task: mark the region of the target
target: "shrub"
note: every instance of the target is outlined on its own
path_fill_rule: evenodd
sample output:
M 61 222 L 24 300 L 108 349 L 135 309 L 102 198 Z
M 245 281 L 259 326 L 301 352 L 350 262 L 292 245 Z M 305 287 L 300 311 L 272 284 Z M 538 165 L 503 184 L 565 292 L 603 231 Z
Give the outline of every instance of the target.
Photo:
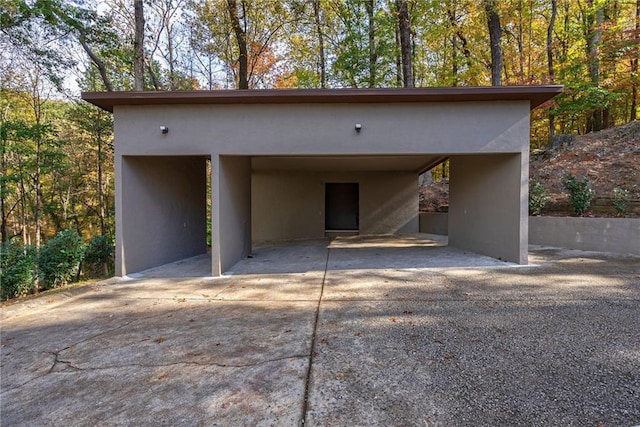
M 23 246 L 20 244 L 10 241 L 2 244 L 0 248 L 0 299 L 4 300 L 29 294 L 34 291 L 37 280 L 37 253 L 34 247 L 30 246 Z
M 83 261 L 85 266 L 87 267 L 82 269 L 86 272 L 88 271 L 92 274 L 98 275 L 102 274 L 107 275 L 109 270 L 109 266 L 111 262 L 114 249 L 112 241 L 109 237 L 100 235 L 101 236 L 95 236 L 90 239 L 86 247 Z
M 628 190 L 616 187 L 614 190 L 614 197 L 613 204 L 616 211 L 617 215 L 622 216 L 627 212 L 629 195 L 629 191 Z
M 572 211 L 578 216 L 580 216 L 588 210 L 592 201 L 595 196 L 595 192 L 591 189 L 588 178 L 585 177 L 582 181 L 577 180 L 572 174 L 568 174 L 561 180 L 564 187 L 569 193 L 569 201 Z
M 529 186 L 529 215 L 540 215 L 547 202 L 547 192 L 543 185 L 538 182 L 530 181 Z
M 48 241 L 46 245 L 40 249 L 38 264 L 40 275 L 46 289 L 57 287 L 68 283 L 77 273 L 84 254 L 84 247 L 81 237 L 75 229 L 71 228 L 60 232 L 54 237 Z

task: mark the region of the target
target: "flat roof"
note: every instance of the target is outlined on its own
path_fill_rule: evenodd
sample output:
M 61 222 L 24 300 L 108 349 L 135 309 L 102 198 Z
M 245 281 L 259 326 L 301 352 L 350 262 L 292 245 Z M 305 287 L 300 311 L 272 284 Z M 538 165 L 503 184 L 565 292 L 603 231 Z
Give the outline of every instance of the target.
M 564 91 L 562 85 L 537 85 L 535 86 L 502 86 L 423 88 L 386 88 L 364 89 L 281 89 L 190 91 L 98 92 L 83 92 L 81 98 L 107 111 L 113 112 L 114 105 L 142 105 L 205 104 L 291 104 L 314 103 L 382 103 L 447 102 L 496 101 L 529 101 L 531 110 Z

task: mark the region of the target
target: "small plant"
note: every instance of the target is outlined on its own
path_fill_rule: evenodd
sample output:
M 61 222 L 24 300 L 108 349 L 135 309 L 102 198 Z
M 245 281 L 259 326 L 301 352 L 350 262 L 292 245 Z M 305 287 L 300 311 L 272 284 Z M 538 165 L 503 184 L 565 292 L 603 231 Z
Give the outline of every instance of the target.
M 25 246 L 9 241 L 2 244 L 0 248 L 0 299 L 5 300 L 29 294 L 33 292 L 37 281 L 37 254 L 35 248 L 31 246 Z
M 83 266 L 87 266 L 90 273 L 108 275 L 109 268 L 114 250 L 113 244 L 110 238 L 106 236 L 94 236 L 89 241 L 84 252 Z M 83 267 L 85 271 L 87 270 Z
M 595 192 L 590 186 L 588 178 L 585 177 L 582 181 L 577 180 L 572 174 L 567 174 L 562 180 L 563 187 L 569 192 L 569 201 L 572 210 L 577 216 L 581 216 L 589 209 L 591 202 L 595 196 Z
M 541 215 L 542 209 L 546 206 L 548 198 L 547 197 L 547 191 L 541 183 L 533 181 L 529 181 L 529 215 Z
M 81 237 L 75 229 L 70 228 L 60 232 L 54 237 L 47 242 L 47 245 L 41 248 L 38 260 L 38 265 L 40 273 L 40 277 L 44 284 L 44 289 L 48 289 L 60 286 L 69 282 L 77 273 L 84 254 L 84 247 Z
M 629 192 L 628 190 L 616 187 L 614 190 L 614 197 L 613 204 L 615 209 L 618 216 L 622 216 L 626 213 L 628 208 Z

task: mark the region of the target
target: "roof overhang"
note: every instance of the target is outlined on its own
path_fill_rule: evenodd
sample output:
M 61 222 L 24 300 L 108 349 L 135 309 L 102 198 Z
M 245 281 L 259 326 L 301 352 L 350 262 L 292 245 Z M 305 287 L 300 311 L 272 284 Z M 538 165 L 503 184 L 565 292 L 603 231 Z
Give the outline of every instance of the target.
M 81 98 L 107 111 L 113 112 L 114 106 L 136 106 L 190 104 L 298 104 L 329 103 L 402 103 L 509 101 L 529 101 L 531 110 L 563 92 L 563 85 L 541 85 L 537 86 L 494 86 L 472 87 L 422 88 L 339 89 L 288 89 L 242 90 L 191 91 L 97 92 L 83 92 Z
M 420 174 L 435 167 L 449 157 L 441 154 L 422 154 L 418 155 L 363 155 L 323 156 L 251 156 L 252 171 L 261 172 L 273 170 L 300 171 L 333 171 L 338 172 L 395 171 L 402 171 Z

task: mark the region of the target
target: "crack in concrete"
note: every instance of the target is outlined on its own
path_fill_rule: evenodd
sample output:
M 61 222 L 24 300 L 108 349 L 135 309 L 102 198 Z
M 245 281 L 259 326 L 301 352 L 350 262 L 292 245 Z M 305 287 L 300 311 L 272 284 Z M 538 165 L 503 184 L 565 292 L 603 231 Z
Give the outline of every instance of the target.
M 16 352 L 41 354 L 46 355 L 51 355 L 54 359 L 50 367 L 46 373 L 36 376 L 16 386 L 2 390 L 2 394 L 13 390 L 18 389 L 32 382 L 55 372 L 65 372 L 70 370 L 75 371 L 81 371 L 82 369 L 75 366 L 69 361 L 60 360 L 60 353 L 70 349 L 75 346 L 93 340 L 102 336 L 119 330 L 141 320 L 148 320 L 157 317 L 164 316 L 166 313 L 161 314 L 154 314 L 138 318 L 127 322 L 116 327 L 101 332 L 68 345 L 61 349 L 53 351 L 39 351 L 27 349 L 17 349 L 9 343 L 3 344 L 3 347 L 7 347 Z M 60 364 L 63 364 L 67 366 L 56 370 L 56 367 Z
M 309 397 L 311 376 L 313 360 L 314 356 L 315 344 L 317 336 L 317 328 L 319 321 L 320 311 L 329 264 L 330 252 L 331 248 L 327 247 L 327 252 L 323 277 L 314 320 L 311 341 L 308 366 L 306 377 L 302 406 L 302 412 L 299 425 L 301 426 L 305 426 L 307 420 L 308 404 Z
M 55 357 L 52 365 L 47 372 L 30 379 L 18 385 L 2 390 L 2 394 L 7 393 L 20 388 L 32 382 L 53 374 L 61 373 L 65 374 L 83 372 L 98 371 L 136 367 L 143 368 L 168 368 L 178 366 L 187 366 L 210 367 L 227 368 L 236 369 L 249 368 L 287 360 L 308 359 L 308 354 L 297 354 L 259 361 L 253 363 L 235 364 L 212 362 L 205 363 L 197 362 L 177 362 L 162 364 L 134 364 L 115 365 L 96 367 L 79 367 L 74 365 L 72 361 L 62 360 L 57 352 L 44 352 Z
M 36 376 L 24 382 L 9 388 L 3 389 L 1 390 L 1 394 L 7 393 L 20 388 L 32 382 L 44 377 L 48 375 L 56 364 L 57 356 L 56 352 L 45 352 L 27 351 L 30 353 L 36 353 L 53 356 L 54 357 L 54 361 L 51 367 L 46 373 Z
M 145 364 L 135 363 L 131 364 L 81 368 L 73 367 L 81 371 L 90 371 L 114 369 L 118 369 L 130 367 L 151 368 L 165 368 L 177 366 L 193 366 L 206 367 L 213 366 L 221 368 L 248 368 L 286 360 L 305 359 L 309 356 L 305 354 L 303 355 L 292 355 L 258 361 L 253 363 L 237 364 L 214 362 L 193 362 L 181 361 L 163 364 Z
M 60 372 L 73 371 L 75 372 L 84 370 L 75 366 L 69 361 L 61 360 L 57 354 L 53 365 L 50 369 L 45 375 L 55 372 Z

